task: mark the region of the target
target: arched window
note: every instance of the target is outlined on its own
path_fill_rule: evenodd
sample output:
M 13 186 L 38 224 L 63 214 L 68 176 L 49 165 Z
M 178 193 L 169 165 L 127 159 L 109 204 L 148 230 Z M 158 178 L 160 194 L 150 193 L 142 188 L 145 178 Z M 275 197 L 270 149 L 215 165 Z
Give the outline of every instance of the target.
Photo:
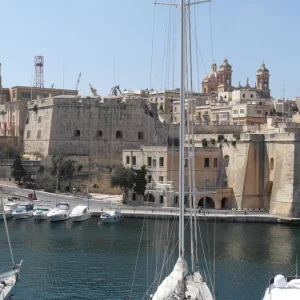
M 97 136 L 95 137 L 102 138 L 103 132 L 101 130 L 97 130 L 96 135 Z
M 273 170 L 274 168 L 274 158 L 271 158 L 270 161 L 270 170 Z
M 29 124 L 29 118 L 26 118 L 26 124 Z
M 229 163 L 229 157 L 230 156 L 226 155 L 224 157 L 224 166 L 227 167 L 228 167 Z
M 116 139 L 122 139 L 123 137 L 123 132 L 121 131 L 117 131 L 116 134 Z
M 39 129 L 37 133 L 37 139 L 40 139 L 41 137 L 41 130 Z
M 138 132 L 138 140 L 143 140 L 144 138 L 144 132 L 140 132 L 142 131 Z
M 28 130 L 27 133 L 26 137 L 27 137 L 28 140 L 30 137 L 30 130 Z
M 41 123 L 42 119 L 42 117 L 40 115 L 38 118 L 38 123 Z
M 74 137 L 75 137 L 79 138 L 81 133 L 80 134 L 80 130 L 74 130 Z

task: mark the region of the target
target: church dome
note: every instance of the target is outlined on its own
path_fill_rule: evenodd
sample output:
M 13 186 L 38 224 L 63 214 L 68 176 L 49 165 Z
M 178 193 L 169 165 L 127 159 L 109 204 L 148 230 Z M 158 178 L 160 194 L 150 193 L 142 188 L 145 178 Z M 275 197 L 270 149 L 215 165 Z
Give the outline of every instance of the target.
M 211 67 L 211 71 L 206 75 L 203 81 L 204 82 L 215 82 L 219 80 L 219 73 L 217 71 L 217 66 L 214 62 Z
M 228 58 L 227 60 L 226 56 L 223 62 L 220 66 L 219 69 L 222 70 L 231 70 L 232 67 L 231 66 L 228 62 Z
M 258 69 L 257 73 L 263 73 L 268 72 L 269 74 L 269 71 L 266 67 L 264 62 L 263 62 L 260 68 L 261 69 Z

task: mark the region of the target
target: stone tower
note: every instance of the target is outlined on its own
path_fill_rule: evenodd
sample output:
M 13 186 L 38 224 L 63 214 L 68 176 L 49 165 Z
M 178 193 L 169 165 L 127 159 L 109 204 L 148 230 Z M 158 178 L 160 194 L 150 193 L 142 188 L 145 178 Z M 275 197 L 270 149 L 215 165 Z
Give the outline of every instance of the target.
M 211 67 L 211 70 L 206 76 L 202 82 L 202 93 L 206 93 L 217 92 L 219 83 L 219 75 L 217 71 L 217 67 L 216 63 L 213 63 Z
M 220 64 L 219 71 L 219 81 L 218 92 L 222 92 L 231 91 L 232 89 L 232 68 L 228 61 L 226 57 L 221 65 Z
M 256 75 L 257 79 L 257 90 L 265 97 L 270 97 L 269 78 L 270 76 L 269 71 L 266 67 L 264 61 L 261 66 L 258 70 Z

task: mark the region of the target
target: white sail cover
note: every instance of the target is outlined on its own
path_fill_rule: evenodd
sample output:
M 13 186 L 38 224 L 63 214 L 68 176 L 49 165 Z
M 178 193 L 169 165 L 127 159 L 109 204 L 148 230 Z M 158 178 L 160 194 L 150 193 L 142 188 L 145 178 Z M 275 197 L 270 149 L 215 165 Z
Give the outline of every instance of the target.
M 203 279 L 199 272 L 195 272 L 193 275 L 188 275 L 188 266 L 186 260 L 181 258 L 178 258 L 173 270 L 168 277 L 165 278 L 158 288 L 155 294 L 153 295 L 152 300 L 172 300 L 183 299 L 182 295 L 183 296 L 188 299 L 195 300 L 214 300 L 207 285 L 203 280 Z M 184 295 L 181 294 L 183 290 L 184 291 Z

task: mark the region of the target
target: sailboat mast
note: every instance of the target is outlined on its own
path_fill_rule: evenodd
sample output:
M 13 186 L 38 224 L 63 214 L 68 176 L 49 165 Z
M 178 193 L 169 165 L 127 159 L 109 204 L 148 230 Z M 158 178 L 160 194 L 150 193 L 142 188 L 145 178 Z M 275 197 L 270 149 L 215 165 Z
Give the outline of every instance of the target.
M 180 66 L 180 137 L 179 166 L 179 257 L 184 258 L 184 200 L 185 196 L 184 175 L 184 148 L 185 126 L 185 70 L 186 64 L 185 41 L 185 24 L 186 20 L 185 11 L 185 0 L 181 0 L 181 27 L 180 50 L 181 61 Z
M 15 266 L 15 263 L 12 250 L 9 234 L 7 225 L 5 212 L 4 209 L 4 205 L 2 195 L 2 186 L 0 189 L 1 204 L 3 215 L 3 217 L 5 228 L 8 241 L 9 249 L 10 249 L 10 253 L 12 261 L 13 267 Z

